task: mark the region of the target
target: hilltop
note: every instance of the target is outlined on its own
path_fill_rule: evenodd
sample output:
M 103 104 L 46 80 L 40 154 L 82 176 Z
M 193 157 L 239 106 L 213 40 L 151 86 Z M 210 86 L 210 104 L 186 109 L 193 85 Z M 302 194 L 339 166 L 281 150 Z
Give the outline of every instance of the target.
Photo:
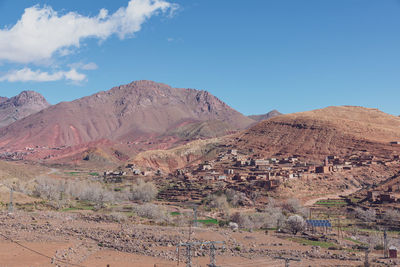
M 272 118 L 283 114 L 278 111 L 279 110 L 273 110 L 265 114 L 257 115 L 253 115 L 247 116 L 250 118 L 258 122 Z
M 19 95 L 9 98 L 4 97 L 0 97 L 0 127 L 6 126 L 16 121 L 38 112 L 50 106 L 50 105 L 42 95 L 36 92 L 32 91 L 22 91 Z
M 276 153 L 289 154 L 297 154 L 320 157 L 324 157 L 327 155 L 340 155 L 349 154 L 363 150 L 370 150 L 370 152 L 383 153 L 390 153 L 392 147 L 389 143 L 393 141 L 400 140 L 400 118 L 383 112 L 377 109 L 352 106 L 333 106 L 327 108 L 304 112 L 282 115 L 263 121 L 248 129 L 234 136 L 228 144 L 243 149 L 252 149 L 257 152 L 271 155 Z

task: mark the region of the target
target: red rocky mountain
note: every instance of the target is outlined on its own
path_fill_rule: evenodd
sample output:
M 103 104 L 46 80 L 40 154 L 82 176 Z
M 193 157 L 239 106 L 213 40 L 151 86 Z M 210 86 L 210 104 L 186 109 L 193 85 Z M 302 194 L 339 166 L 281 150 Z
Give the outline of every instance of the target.
M 210 121 L 214 123 L 219 121 L 229 126 L 232 130 L 243 129 L 254 123 L 253 120 L 236 111 L 220 100 L 206 91 L 191 89 L 185 89 L 173 88 L 165 84 L 148 81 L 137 81 L 120 86 L 69 102 L 64 102 L 54 105 L 22 119 L 0 130 L 0 147 L 10 150 L 27 147 L 37 146 L 48 147 L 75 146 L 98 140 L 108 140 L 121 143 L 132 143 L 145 140 L 150 142 L 160 136 L 165 137 L 165 133 L 187 127 L 187 125 Z

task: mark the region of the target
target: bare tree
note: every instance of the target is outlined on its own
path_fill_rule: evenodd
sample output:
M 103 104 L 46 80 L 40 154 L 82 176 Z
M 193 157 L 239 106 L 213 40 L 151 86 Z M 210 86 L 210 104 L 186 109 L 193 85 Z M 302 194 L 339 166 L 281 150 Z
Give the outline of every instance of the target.
M 212 208 L 214 208 L 221 212 L 225 213 L 229 213 L 229 203 L 228 203 L 226 195 L 222 194 L 224 195 L 213 195 L 209 196 L 209 201 L 211 209 Z
M 299 232 L 304 230 L 305 226 L 305 220 L 301 216 L 296 214 L 289 217 L 288 218 L 285 223 L 285 228 L 289 231 L 294 235 L 295 235 Z
M 234 207 L 236 207 L 243 204 L 244 203 L 246 199 L 246 195 L 242 192 L 237 191 L 233 189 L 227 189 L 225 192 L 226 197 L 228 202 Z
M 364 210 L 361 208 L 356 208 L 355 210 L 355 214 L 357 218 L 361 219 L 363 221 L 368 223 L 370 222 L 374 222 L 376 219 L 376 212 L 374 209 L 370 209 Z
M 133 206 L 133 210 L 135 211 L 138 216 L 146 218 L 151 219 L 159 223 L 160 223 L 170 222 L 171 219 L 166 209 L 162 206 L 157 205 L 150 203 L 144 203 L 146 204 L 139 205 L 135 205 Z
M 400 220 L 400 212 L 394 209 L 390 209 L 386 210 L 383 216 L 383 219 L 388 223 L 390 223 L 395 222 Z
M 304 216 L 307 216 L 309 213 L 308 209 L 301 205 L 301 203 L 298 199 L 292 198 L 290 199 L 289 199 L 285 202 L 282 205 L 283 210 L 287 212 L 287 213 L 296 214 L 300 214 Z
M 132 200 L 142 201 L 145 202 L 149 202 L 155 199 L 158 193 L 158 190 L 156 186 L 151 182 L 146 182 L 141 179 L 139 179 L 132 189 Z

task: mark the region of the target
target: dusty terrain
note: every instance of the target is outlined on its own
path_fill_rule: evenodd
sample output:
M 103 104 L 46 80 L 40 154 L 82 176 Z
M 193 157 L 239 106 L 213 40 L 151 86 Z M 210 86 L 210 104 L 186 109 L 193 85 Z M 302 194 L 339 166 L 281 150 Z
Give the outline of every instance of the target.
M 129 223 L 115 223 L 110 217 L 89 214 L 42 212 L 27 213 L 23 212 L 17 212 L 11 215 L 0 213 L 0 226 L 2 230 L 0 240 L 0 250 L 1 266 L 23 266 L 27 263 L 31 266 L 52 266 L 51 261 L 59 266 L 116 266 L 167 266 L 172 266 L 177 264 L 176 244 L 187 241 L 189 234 L 189 227 L 166 227 L 141 225 Z M 300 245 L 272 232 L 267 234 L 260 232 L 234 232 L 228 229 L 204 228 L 191 228 L 191 241 L 225 241 L 224 245 L 217 245 L 217 263 L 221 266 L 227 267 L 250 266 L 284 266 L 284 261 L 275 258 L 282 256 L 294 257 L 302 259 L 295 265 L 302 266 L 313 266 L 317 264 L 321 266 L 359 266 L 362 254 L 352 253 L 341 251 L 330 251 L 322 248 Z M 207 246 L 196 246 L 193 252 L 193 262 L 198 266 L 205 266 L 209 261 L 208 256 L 209 250 Z M 185 250 L 182 249 L 180 257 L 184 259 Z

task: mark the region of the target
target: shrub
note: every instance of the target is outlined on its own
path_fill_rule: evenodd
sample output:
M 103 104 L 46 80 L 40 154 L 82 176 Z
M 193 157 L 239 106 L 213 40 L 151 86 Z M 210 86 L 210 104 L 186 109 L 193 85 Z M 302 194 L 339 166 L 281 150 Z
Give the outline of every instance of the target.
M 365 222 L 374 222 L 376 219 L 376 214 L 375 210 L 371 209 L 364 210 L 361 208 L 357 208 L 356 207 L 355 212 L 356 217 L 360 219 Z
M 245 194 L 243 192 L 239 192 L 232 189 L 227 189 L 225 192 L 226 198 L 229 203 L 234 207 L 236 207 L 240 205 L 243 205 L 246 198 Z
M 288 213 L 295 214 L 300 214 L 306 217 L 309 213 L 309 210 L 301 205 L 301 203 L 298 199 L 292 198 L 290 199 L 289 199 L 285 202 L 282 205 L 282 209 Z
M 127 216 L 125 214 L 118 212 L 113 212 L 109 214 L 108 215 L 108 216 L 112 221 L 117 222 L 123 222 L 127 220 Z
M 288 218 L 285 223 L 285 228 L 289 231 L 294 235 L 295 235 L 299 232 L 304 230 L 305 226 L 305 222 L 303 218 L 299 215 L 296 214 L 289 217 Z
M 170 219 L 169 215 L 164 207 L 150 203 L 144 203 L 146 204 L 139 205 L 135 205 L 134 204 L 133 209 L 137 214 L 138 216 L 150 219 L 155 221 L 159 223 L 169 222 L 171 220 Z
M 224 195 L 211 195 L 209 198 L 209 204 L 211 208 L 214 208 L 220 211 L 221 212 L 228 213 L 229 211 L 229 205 L 227 199 L 228 198 Z
M 36 196 L 47 200 L 56 201 L 60 201 L 63 199 L 70 197 L 83 201 L 87 201 L 102 205 L 106 202 L 114 202 L 114 193 L 103 188 L 101 184 L 95 182 L 79 181 L 78 180 L 72 181 L 59 180 L 50 178 L 43 178 L 35 179 L 34 191 L 31 193 Z
M 282 220 L 283 215 L 280 209 L 277 208 L 272 210 L 268 210 L 267 212 L 257 213 L 247 214 L 249 213 L 236 213 L 231 216 L 230 220 L 238 224 L 240 228 L 253 229 L 264 229 L 271 228 L 279 226 L 279 220 Z
M 32 192 L 34 196 L 42 198 L 48 200 L 57 200 L 61 198 L 63 192 L 65 192 L 65 184 L 63 181 L 52 179 L 42 177 L 37 179 L 34 188 L 33 192 Z
M 153 200 L 154 200 L 158 193 L 158 190 L 156 186 L 151 182 L 144 182 L 143 180 L 139 179 L 132 189 L 132 200 L 140 201 L 145 202 L 149 202 Z
M 383 218 L 387 223 L 391 224 L 400 220 L 400 212 L 396 210 L 392 209 L 387 209 L 389 210 L 386 210 L 383 216 Z

